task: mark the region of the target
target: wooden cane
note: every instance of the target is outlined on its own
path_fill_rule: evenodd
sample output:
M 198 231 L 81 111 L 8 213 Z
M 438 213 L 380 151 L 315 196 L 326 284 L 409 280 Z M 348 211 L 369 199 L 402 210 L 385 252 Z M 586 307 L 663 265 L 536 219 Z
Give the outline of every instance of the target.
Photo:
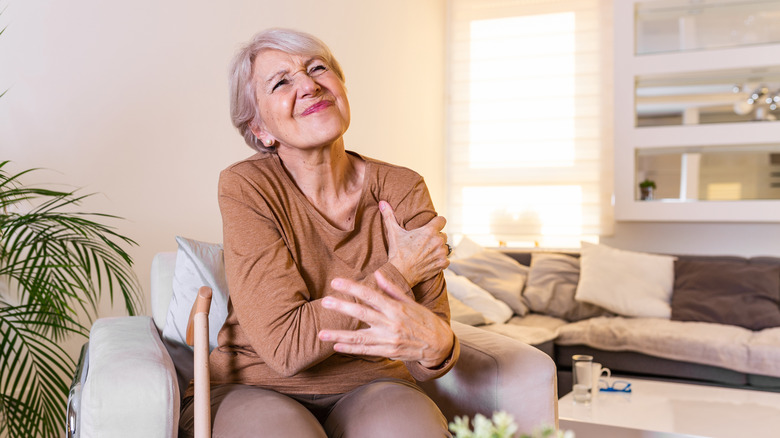
M 206 286 L 199 288 L 198 294 L 191 310 L 187 328 L 186 341 L 188 345 L 193 346 L 194 360 L 194 438 L 211 438 L 210 385 L 209 360 L 209 325 L 208 318 L 212 295 L 212 289 Z

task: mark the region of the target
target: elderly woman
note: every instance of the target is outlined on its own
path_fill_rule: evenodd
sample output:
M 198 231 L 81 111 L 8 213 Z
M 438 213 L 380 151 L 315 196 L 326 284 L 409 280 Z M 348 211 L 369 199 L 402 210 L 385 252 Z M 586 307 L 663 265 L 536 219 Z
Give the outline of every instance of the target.
M 312 35 L 284 29 L 273 29 L 259 33 L 234 57 L 231 73 L 231 118 L 247 143 L 259 153 L 222 171 L 219 183 L 219 201 L 223 218 L 226 273 L 230 290 L 229 315 L 219 334 L 219 345 L 210 356 L 214 437 L 270 436 L 299 437 L 424 437 L 449 436 L 445 417 L 415 383 L 444 375 L 456 362 L 460 347 L 449 325 L 449 311 L 442 271 L 447 265 L 446 237 L 441 231 L 446 221 L 436 215 L 424 179 L 413 171 L 346 151 L 343 137 L 351 119 L 342 70 L 326 45 Z M 181 427 L 184 436 L 191 434 L 192 402 L 184 398 Z

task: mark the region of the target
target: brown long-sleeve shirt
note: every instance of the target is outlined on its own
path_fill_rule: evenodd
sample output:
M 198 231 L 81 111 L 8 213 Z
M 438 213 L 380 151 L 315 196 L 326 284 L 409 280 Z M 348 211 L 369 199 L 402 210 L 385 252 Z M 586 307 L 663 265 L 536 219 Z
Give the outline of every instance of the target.
M 406 363 L 378 357 L 361 357 L 336 353 L 332 343 L 322 342 L 316 336 L 321 329 L 358 329 L 359 320 L 322 307 L 322 297 L 342 295 L 330 288 L 332 278 L 343 277 L 375 285 L 373 273 L 378 270 L 445 321 L 449 322 L 449 311 L 443 275 L 438 275 L 409 289 L 402 275 L 388 261 L 386 241 L 378 201 L 385 200 L 392 206 L 399 221 L 407 230 L 423 226 L 436 215 L 426 185 L 420 175 L 408 169 L 363 157 L 366 163 L 363 191 L 357 209 L 353 229 L 344 231 L 332 226 L 309 202 L 288 176 L 277 154 L 259 153 L 226 169 L 219 176 L 219 202 L 223 218 L 226 273 L 230 292 L 227 319 L 219 334 L 219 345 L 210 356 L 212 383 L 245 383 L 292 394 L 339 394 L 380 378 L 391 378 L 426 380 L 444 375 L 454 364 L 460 351 L 456 338 L 451 357 L 441 369 L 431 370 L 416 363 Z

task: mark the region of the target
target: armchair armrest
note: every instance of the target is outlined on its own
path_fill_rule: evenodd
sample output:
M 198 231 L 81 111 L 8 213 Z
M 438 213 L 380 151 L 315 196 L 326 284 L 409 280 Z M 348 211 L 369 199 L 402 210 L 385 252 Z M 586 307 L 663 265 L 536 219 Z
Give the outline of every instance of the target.
M 478 412 L 490 418 L 495 411 L 505 411 L 513 416 L 521 433 L 529 433 L 543 425 L 558 426 L 556 366 L 548 355 L 533 347 L 502 335 L 452 321 L 452 327 L 461 344 L 460 358 L 452 370 L 440 379 L 419 383 L 450 421 L 456 416 L 467 415 L 472 418 Z
M 98 319 L 94 324 L 90 332 L 86 369 L 81 394 L 78 425 L 80 438 L 97 437 L 177 437 L 180 399 L 175 370 L 171 359 L 161 341 L 157 330 L 151 318 L 145 316 Z

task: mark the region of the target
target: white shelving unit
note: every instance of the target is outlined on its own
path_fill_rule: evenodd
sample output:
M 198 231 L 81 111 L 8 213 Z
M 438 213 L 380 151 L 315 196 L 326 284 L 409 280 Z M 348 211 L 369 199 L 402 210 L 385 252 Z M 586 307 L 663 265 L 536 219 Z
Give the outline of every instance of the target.
M 719 8 L 724 8 L 721 14 L 731 14 L 734 8 L 761 8 L 763 3 L 779 11 L 778 3 L 754 0 L 620 0 L 614 2 L 615 36 L 615 126 L 615 214 L 617 220 L 634 221 L 761 222 L 780 222 L 780 200 L 700 201 L 665 200 L 643 201 L 638 199 L 637 192 L 636 161 L 637 148 L 704 147 L 712 146 L 780 144 L 780 121 L 773 121 L 637 127 L 635 87 L 637 78 L 652 75 L 659 75 L 708 73 L 719 70 L 777 68 L 780 64 L 780 43 L 773 34 L 764 37 L 764 41 L 713 48 L 688 48 L 637 55 L 637 11 L 656 8 L 681 11 L 680 30 L 685 23 L 695 22 L 695 16 L 685 16 L 687 5 L 714 8 L 716 15 Z

